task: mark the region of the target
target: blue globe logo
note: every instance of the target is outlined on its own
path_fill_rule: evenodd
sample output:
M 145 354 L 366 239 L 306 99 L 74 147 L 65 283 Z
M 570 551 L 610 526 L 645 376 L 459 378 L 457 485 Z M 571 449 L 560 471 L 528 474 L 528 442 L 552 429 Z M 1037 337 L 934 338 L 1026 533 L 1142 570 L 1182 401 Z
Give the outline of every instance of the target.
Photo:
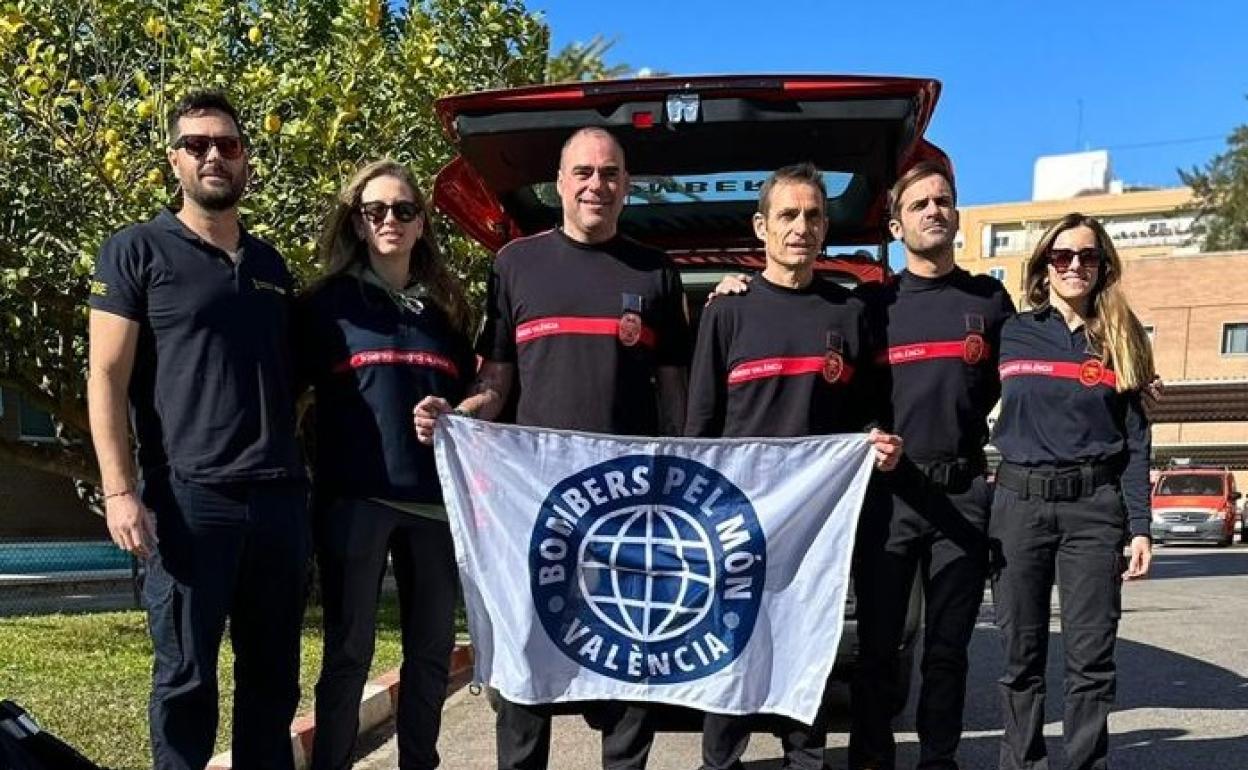
M 667 506 L 642 505 L 624 508 L 595 520 L 581 543 L 580 568 L 580 589 L 593 613 L 612 629 L 636 641 L 656 642 L 682 635 L 701 621 L 712 608 L 715 579 L 714 549 L 706 532 L 688 512 Z
M 569 476 L 551 488 L 537 518 L 530 541 L 530 581 L 534 607 L 548 636 L 564 654 L 586 668 L 622 681 L 651 684 L 687 682 L 718 671 L 735 659 L 746 646 L 755 623 L 764 587 L 766 543 L 751 503 L 737 487 L 712 468 L 690 459 L 667 455 L 631 455 L 600 463 Z

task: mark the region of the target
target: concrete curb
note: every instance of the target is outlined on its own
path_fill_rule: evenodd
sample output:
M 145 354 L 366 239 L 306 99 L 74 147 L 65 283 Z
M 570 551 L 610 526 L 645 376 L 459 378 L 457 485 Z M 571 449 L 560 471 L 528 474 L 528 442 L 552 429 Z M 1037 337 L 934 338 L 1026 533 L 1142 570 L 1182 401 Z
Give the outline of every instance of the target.
M 400 681 L 399 670 L 395 669 L 383 674 L 365 685 L 359 709 L 359 730 L 361 734 L 372 730 L 393 716 L 396 708 Z M 316 725 L 312 715 L 301 715 L 294 719 L 291 726 L 291 741 L 296 770 L 308 770 Z M 448 685 L 448 697 L 460 689 L 471 680 L 473 669 L 473 650 L 470 644 L 457 644 L 453 650 L 450 659 Z M 231 753 L 227 751 L 212 758 L 204 770 L 232 770 Z

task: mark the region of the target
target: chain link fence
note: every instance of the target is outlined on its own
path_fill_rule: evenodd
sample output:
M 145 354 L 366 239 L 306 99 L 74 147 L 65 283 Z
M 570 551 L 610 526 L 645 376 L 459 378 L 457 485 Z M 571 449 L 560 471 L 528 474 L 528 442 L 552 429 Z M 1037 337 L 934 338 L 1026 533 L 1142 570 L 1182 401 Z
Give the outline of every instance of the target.
M 139 607 L 140 590 L 143 574 L 141 562 L 118 548 L 109 540 L 66 540 L 0 539 L 0 618 L 19 615 L 130 609 Z

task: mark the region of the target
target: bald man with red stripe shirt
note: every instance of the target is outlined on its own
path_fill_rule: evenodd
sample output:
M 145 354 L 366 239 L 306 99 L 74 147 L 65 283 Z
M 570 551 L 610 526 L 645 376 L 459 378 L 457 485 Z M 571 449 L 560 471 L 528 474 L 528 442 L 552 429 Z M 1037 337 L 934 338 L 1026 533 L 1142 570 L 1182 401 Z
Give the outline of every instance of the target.
M 620 435 L 679 435 L 684 421 L 690 340 L 680 275 L 665 254 L 618 234 L 617 223 L 630 187 L 623 150 L 611 134 L 600 128 L 586 128 L 573 133 L 562 149 L 557 185 L 563 210 L 563 227 L 511 243 L 498 254 L 491 273 L 485 323 L 476 346 L 483 361 L 470 394 L 457 410 L 488 421 L 499 417 L 514 387 L 518 385 L 517 424 Z M 602 765 L 605 770 L 641 770 L 646 764 L 655 729 L 642 703 L 602 702 L 556 706 L 516 704 L 500 698 L 496 725 L 499 770 L 542 770 L 548 765 L 552 714 L 581 710 L 603 731 Z M 444 399 L 428 398 L 417 405 L 414 418 L 418 439 L 431 444 L 436 417 L 451 409 Z

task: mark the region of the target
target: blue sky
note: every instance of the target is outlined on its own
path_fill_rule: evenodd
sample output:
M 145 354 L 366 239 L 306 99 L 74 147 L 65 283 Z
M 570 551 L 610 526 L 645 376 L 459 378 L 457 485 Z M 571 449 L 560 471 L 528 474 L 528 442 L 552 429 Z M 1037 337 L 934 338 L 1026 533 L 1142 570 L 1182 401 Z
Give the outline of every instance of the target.
M 1248 4 L 1243 0 L 1127 0 L 955 2 L 770 0 L 624 0 L 613 3 L 582 0 L 528 0 L 528 8 L 543 12 L 553 31 L 552 48 L 602 35 L 617 40 L 607 60 L 679 74 L 754 73 L 855 73 L 933 77 L 942 81 L 944 90 L 928 137 L 951 155 L 958 174 L 961 204 L 1029 200 L 1034 160 L 1039 155 L 1089 149 L 1109 149 L 1115 175 L 1129 184 L 1172 186 L 1180 183 L 1175 169 L 1203 163 L 1222 150 L 1231 128 L 1248 122 Z

